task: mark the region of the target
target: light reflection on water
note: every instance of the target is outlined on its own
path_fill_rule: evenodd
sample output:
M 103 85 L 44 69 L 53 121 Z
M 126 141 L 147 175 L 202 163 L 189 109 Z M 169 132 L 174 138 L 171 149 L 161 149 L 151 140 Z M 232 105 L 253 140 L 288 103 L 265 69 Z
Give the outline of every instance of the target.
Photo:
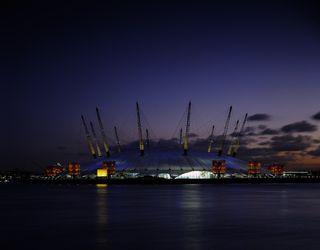
M 106 230 L 108 222 L 108 217 L 107 202 L 106 198 L 108 190 L 107 191 L 108 185 L 106 184 L 96 184 L 97 198 L 96 204 L 97 210 L 96 216 L 97 218 L 97 244 L 98 248 L 102 246 L 103 247 L 108 245 L 108 236 L 106 232 Z
M 2 245 L 10 245 L 5 249 L 60 249 L 62 245 L 64 249 L 168 249 L 274 249 L 318 249 L 318 234 L 320 227 L 320 184 L 262 184 L 258 185 L 101 185 L 60 186 L 48 185 L 0 185 L 0 234 Z

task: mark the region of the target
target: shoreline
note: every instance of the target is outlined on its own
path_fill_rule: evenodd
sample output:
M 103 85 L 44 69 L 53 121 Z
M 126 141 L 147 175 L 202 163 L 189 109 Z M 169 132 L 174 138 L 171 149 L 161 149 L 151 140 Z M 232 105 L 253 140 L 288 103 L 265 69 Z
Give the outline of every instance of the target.
M 131 184 L 135 185 L 138 184 L 144 184 L 148 185 L 159 184 L 163 185 L 172 184 L 264 184 L 268 183 L 272 184 L 283 183 L 289 184 L 302 183 L 320 183 L 320 178 L 232 178 L 210 179 L 173 179 L 151 178 L 135 178 L 133 179 L 78 179 L 42 180 L 35 180 L 37 179 L 29 180 L 24 180 L 9 182 L 11 183 L 34 184 L 76 184 L 74 185 L 83 184 L 108 184 L 112 185 Z

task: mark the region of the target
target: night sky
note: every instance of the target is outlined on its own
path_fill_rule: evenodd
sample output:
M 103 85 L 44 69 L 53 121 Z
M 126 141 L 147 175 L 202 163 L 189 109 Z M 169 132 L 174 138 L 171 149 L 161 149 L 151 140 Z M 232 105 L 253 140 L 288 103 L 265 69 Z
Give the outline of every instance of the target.
M 191 128 L 198 143 L 208 137 L 212 124 L 216 125 L 216 135 L 221 134 L 229 106 L 233 104 L 234 110 L 230 127 L 247 112 L 250 116 L 242 150 L 242 158 L 260 157 L 266 162 L 281 161 L 292 167 L 315 168 L 320 166 L 320 98 L 320 21 L 318 15 L 320 10 L 315 1 L 165 1 L 118 1 L 38 1 L 27 1 L 6 6 L 3 10 L 7 13 L 1 22 L 3 34 L 1 39 L 2 67 L 1 110 L 2 151 L 4 156 L 0 161 L 0 170 L 16 167 L 23 169 L 36 169 L 60 161 L 90 159 L 80 118 L 81 114 L 96 123 L 95 106 L 100 108 L 108 136 L 113 138 L 112 127 L 117 124 L 122 142 L 127 143 L 137 139 L 135 102 L 139 100 L 143 113 L 143 125 L 150 128 L 153 139 L 170 139 L 177 136 L 176 129 L 189 101 L 193 102 Z

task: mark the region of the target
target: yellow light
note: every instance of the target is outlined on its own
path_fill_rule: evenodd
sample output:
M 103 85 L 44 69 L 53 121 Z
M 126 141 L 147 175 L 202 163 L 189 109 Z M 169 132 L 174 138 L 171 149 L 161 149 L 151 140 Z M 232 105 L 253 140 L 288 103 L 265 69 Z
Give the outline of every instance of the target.
M 97 177 L 107 177 L 108 175 L 107 169 L 97 169 Z
M 106 184 L 96 184 L 96 187 L 99 188 L 106 188 L 109 186 Z

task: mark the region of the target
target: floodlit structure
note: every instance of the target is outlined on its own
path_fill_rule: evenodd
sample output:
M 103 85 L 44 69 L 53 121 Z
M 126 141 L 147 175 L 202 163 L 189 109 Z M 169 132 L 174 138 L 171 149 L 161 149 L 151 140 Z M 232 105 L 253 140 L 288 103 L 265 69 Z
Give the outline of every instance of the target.
M 218 177 L 216 178 L 220 178 L 221 176 L 225 175 L 227 171 L 227 167 L 226 160 L 222 159 L 224 160 L 212 160 L 212 172 Z
M 107 143 L 107 139 L 98 108 L 96 110 L 97 115 L 102 137 L 102 145 L 104 145 L 107 157 L 102 157 L 82 165 L 82 172 L 89 174 L 96 173 L 97 177 L 106 177 L 110 178 L 110 176 L 125 178 L 146 177 L 150 176 L 168 179 L 176 178 L 181 179 L 205 179 L 235 175 L 243 175 L 247 174 L 247 162 L 234 158 L 239 147 L 239 138 L 244 126 L 246 118 L 243 123 L 240 132 L 238 132 L 239 120 L 236 124 L 233 135 L 233 146 L 230 151 L 230 155 L 223 155 L 232 111 L 232 106 L 230 106 L 221 141 L 217 148 L 213 148 L 213 140 L 214 126 L 212 126 L 208 148 L 204 147 L 203 150 L 192 150 L 192 139 L 190 142 L 191 106 L 191 101 L 189 101 L 187 109 L 185 113 L 186 117 L 185 130 L 183 131 L 179 124 L 179 132 L 175 148 L 157 147 L 157 142 L 149 139 L 149 130 L 142 126 L 144 116 L 137 101 L 136 104 L 136 119 L 138 131 L 138 137 L 139 151 L 131 147 L 126 149 L 126 145 L 120 145 L 117 128 L 113 127 L 116 140 L 115 148 L 110 149 Z M 89 131 L 85 129 L 87 139 L 91 153 L 95 152 Z M 92 123 L 91 126 L 95 144 L 99 145 L 97 137 Z M 144 140 L 142 131 L 145 131 L 146 140 Z M 82 117 L 84 127 L 87 128 L 83 117 Z M 183 150 L 181 153 L 181 146 Z M 98 152 L 98 147 L 96 146 Z
M 97 177 L 102 178 L 107 178 L 108 176 L 107 169 L 102 168 L 98 168 L 97 171 Z
M 261 173 L 261 162 L 254 161 L 250 161 L 248 164 L 248 175 L 255 176 L 260 175 Z
M 192 171 L 181 174 L 175 178 L 177 179 L 209 179 L 214 178 L 214 174 L 212 172 L 208 171 Z
M 65 172 L 66 169 L 62 166 L 59 164 L 52 166 L 48 166 L 47 169 L 46 167 L 45 176 L 50 177 L 56 177 L 60 175 L 64 172 Z
M 115 174 L 116 170 L 116 165 L 115 161 L 103 161 L 102 163 L 102 167 L 97 169 L 97 177 L 104 178 L 108 177 L 108 178 Z
M 183 155 L 179 149 L 174 150 L 152 149 L 146 151 L 143 157 L 140 157 L 136 150 L 132 149 L 125 149 L 120 153 L 113 152 L 111 157 L 106 160 L 114 161 L 116 165 L 116 171 L 115 175 L 120 174 L 137 177 L 151 176 L 165 178 L 176 178 L 182 175 L 188 177 L 184 174 L 194 171 L 206 172 L 210 172 L 214 174 L 212 166 L 212 161 L 224 161 L 226 166 L 225 173 L 228 174 L 247 174 L 247 162 L 228 156 L 219 156 L 215 153 L 211 153 L 199 151 L 192 151 L 190 150 L 187 156 Z M 102 167 L 103 159 L 101 160 L 92 160 L 92 161 L 82 165 L 82 171 L 89 173 L 95 173 L 97 169 Z
M 271 171 L 271 173 L 274 175 L 278 176 L 283 174 L 284 172 L 284 165 L 282 164 L 273 164 L 267 168 Z
M 80 174 L 80 163 L 76 162 L 70 162 L 68 165 L 68 174 L 72 176 L 79 176 Z

